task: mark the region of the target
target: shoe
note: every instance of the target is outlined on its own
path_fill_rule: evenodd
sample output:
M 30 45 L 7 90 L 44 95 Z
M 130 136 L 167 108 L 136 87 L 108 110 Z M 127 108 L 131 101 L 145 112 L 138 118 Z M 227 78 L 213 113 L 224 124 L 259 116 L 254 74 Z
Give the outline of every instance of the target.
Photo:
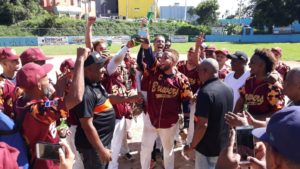
M 129 161 L 135 160 L 134 159 L 134 158 L 130 153 L 126 153 L 124 156 L 125 159 Z
M 182 142 L 178 141 L 175 140 L 174 143 L 174 148 L 178 148 L 183 146 Z
M 150 169 L 154 169 L 156 166 L 156 161 L 152 159 L 151 160 L 150 165 Z

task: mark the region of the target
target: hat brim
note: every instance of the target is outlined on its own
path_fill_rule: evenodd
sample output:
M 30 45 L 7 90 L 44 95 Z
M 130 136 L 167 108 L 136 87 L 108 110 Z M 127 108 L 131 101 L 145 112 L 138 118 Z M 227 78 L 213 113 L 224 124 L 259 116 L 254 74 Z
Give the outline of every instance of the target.
M 209 51 L 214 52 L 217 50 L 213 49 L 205 49 L 205 51 Z
M 227 56 L 229 54 L 227 53 L 226 53 L 220 50 L 215 51 L 216 54 L 220 53 Z
M 274 48 L 271 49 L 272 52 L 276 52 L 281 55 L 283 53 L 279 50 Z
M 235 55 L 231 54 L 225 55 L 228 57 L 226 58 L 233 59 L 241 59 L 239 58 Z
M 16 60 L 20 58 L 20 56 L 18 55 L 15 55 L 11 56 L 5 59 L 10 60 L 13 61 L 11 60 Z
M 269 138 L 266 132 L 266 128 L 257 128 L 252 131 L 252 135 L 258 139 L 259 140 L 265 142 L 269 142 Z
M 53 57 L 46 57 L 42 59 L 38 59 L 37 61 L 44 61 L 53 59 Z
M 109 59 L 107 57 L 103 57 L 96 62 L 94 63 L 101 66 L 102 67 L 106 65 L 108 63 Z
M 53 68 L 53 65 L 51 64 L 45 64 L 41 66 L 45 73 L 46 76 Z

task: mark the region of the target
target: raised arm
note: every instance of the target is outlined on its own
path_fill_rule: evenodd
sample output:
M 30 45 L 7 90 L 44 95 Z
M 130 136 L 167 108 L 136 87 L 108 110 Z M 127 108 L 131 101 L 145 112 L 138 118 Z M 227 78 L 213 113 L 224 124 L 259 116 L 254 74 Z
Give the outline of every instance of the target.
M 96 17 L 89 17 L 87 21 L 86 28 L 85 37 L 85 41 L 86 47 L 92 50 L 93 50 L 92 37 L 92 27 L 96 20 Z
M 131 40 L 129 41 L 128 41 L 126 46 L 125 46 L 120 50 L 118 52 L 109 62 L 107 66 L 107 69 L 108 75 L 112 75 L 116 70 L 117 68 L 121 63 L 124 59 L 125 55 L 129 48 L 135 47 L 134 46 L 133 41 Z
M 137 62 L 138 68 L 142 73 L 144 71 L 143 56 L 144 52 L 143 54 L 143 49 L 142 46 L 139 50 L 137 57 Z
M 205 39 L 204 38 L 205 34 L 202 32 L 200 32 L 199 37 L 198 35 L 195 43 L 195 51 L 197 56 L 199 56 L 201 52 L 201 46 Z
M 74 76 L 72 82 L 70 86 L 70 92 L 65 96 L 64 101 L 67 108 L 67 109 L 71 109 L 72 108 L 82 101 L 83 96 L 84 92 L 84 62 L 86 58 L 87 58 L 90 51 L 88 48 L 78 48 L 77 51 L 77 56 L 75 64 L 74 72 Z
M 145 60 L 148 68 L 150 68 L 150 69 L 154 67 L 157 60 L 154 55 L 151 47 L 144 49 Z

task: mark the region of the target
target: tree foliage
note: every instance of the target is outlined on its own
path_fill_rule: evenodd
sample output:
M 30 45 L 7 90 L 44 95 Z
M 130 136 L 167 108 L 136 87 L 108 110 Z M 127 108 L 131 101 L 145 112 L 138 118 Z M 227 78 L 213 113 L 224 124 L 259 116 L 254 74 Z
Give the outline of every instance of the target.
M 268 29 L 268 33 L 272 33 L 273 29 L 273 26 L 285 26 L 289 25 L 296 20 L 300 20 L 300 1 L 298 0 L 252 0 L 252 2 L 256 4 L 255 5 L 253 13 L 253 20 L 252 25 L 262 30 L 265 25 Z
M 40 7 L 39 2 L 38 0 L 0 0 L 0 24 L 5 25 L 10 25 L 18 22 L 24 20 L 31 18 L 38 15 L 45 14 L 45 11 Z
M 219 5 L 217 0 L 205 0 L 198 4 L 198 5 L 196 8 L 190 9 L 189 14 L 192 13 L 193 15 L 193 13 L 199 16 L 199 18 L 197 21 L 199 24 L 204 25 L 213 25 L 217 23 L 218 15 L 220 14 L 216 11 L 219 9 Z

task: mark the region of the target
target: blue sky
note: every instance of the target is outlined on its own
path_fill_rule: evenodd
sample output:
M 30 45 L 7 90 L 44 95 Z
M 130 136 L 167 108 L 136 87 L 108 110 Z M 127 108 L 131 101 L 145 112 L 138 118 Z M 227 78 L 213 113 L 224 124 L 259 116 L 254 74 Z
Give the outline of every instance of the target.
M 221 13 L 221 17 L 225 12 L 227 10 L 229 10 L 231 15 L 232 14 L 235 13 L 238 7 L 238 1 L 241 1 L 239 0 L 218 0 L 219 6 L 219 12 Z M 158 6 L 165 6 L 174 5 L 174 3 L 180 3 L 180 5 L 185 5 L 185 1 L 186 1 L 188 7 L 189 6 L 195 6 L 199 4 L 202 0 L 163 0 L 158 0 Z M 247 3 L 250 0 L 242 0 L 245 2 L 243 3 Z

